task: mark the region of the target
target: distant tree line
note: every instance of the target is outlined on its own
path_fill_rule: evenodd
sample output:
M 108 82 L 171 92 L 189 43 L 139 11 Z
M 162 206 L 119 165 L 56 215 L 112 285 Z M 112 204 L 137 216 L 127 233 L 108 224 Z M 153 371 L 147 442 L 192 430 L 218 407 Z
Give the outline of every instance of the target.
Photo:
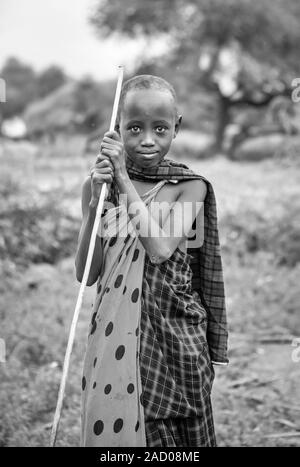
M 65 72 L 59 67 L 55 65 L 50 66 L 41 72 L 37 72 L 29 65 L 14 57 L 9 57 L 0 71 L 0 77 L 5 80 L 6 86 L 6 102 L 0 104 L 0 121 L 6 119 L 11 118 L 22 113 L 29 104 L 48 95 L 65 83 L 67 79 Z

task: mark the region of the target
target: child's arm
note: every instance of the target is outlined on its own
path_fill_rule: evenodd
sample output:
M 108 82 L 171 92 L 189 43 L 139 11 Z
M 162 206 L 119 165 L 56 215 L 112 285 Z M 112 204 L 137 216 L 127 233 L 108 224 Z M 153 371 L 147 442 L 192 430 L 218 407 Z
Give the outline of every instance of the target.
M 165 220 L 161 228 L 153 217 L 144 203 L 140 198 L 128 175 L 118 176 L 117 181 L 120 193 L 126 194 L 127 198 L 127 206 L 128 214 L 143 246 L 149 256 L 152 263 L 159 264 L 168 259 L 173 253 L 181 241 L 188 236 L 192 228 L 193 223 L 203 205 L 206 194 L 206 183 L 198 179 L 181 183 L 181 190 L 175 203 L 162 203 L 168 210 Z
M 90 239 L 94 223 L 96 213 L 97 205 L 91 202 L 91 178 L 89 175 L 84 182 L 82 188 L 82 212 L 83 218 L 78 240 L 78 244 L 75 261 L 76 273 L 76 277 L 79 282 L 81 282 L 83 277 Z M 93 285 L 96 281 L 101 271 L 102 263 L 102 255 L 103 255 L 101 238 L 97 235 L 96 240 L 95 247 L 88 279 L 87 286 Z
M 91 236 L 95 219 L 99 196 L 104 182 L 108 184 L 112 183 L 114 171 L 114 167 L 108 159 L 102 161 L 101 156 L 98 156 L 94 166 L 91 171 L 91 175 L 87 177 L 83 184 L 82 191 L 82 208 L 83 220 L 79 235 L 77 252 L 75 262 L 77 280 L 81 282 L 83 277 L 88 251 Z M 96 235 L 96 239 L 94 251 L 88 278 L 87 282 L 87 286 L 90 286 L 94 284 L 99 276 L 101 271 L 103 259 L 102 238 Z
M 192 228 L 193 223 L 201 208 L 206 195 L 206 186 L 205 182 L 199 179 L 191 180 L 180 184 L 182 189 L 175 203 L 169 203 L 167 217 L 161 229 L 140 197 L 131 181 L 127 172 L 125 159 L 124 148 L 119 136 L 116 131 L 106 133 L 101 144 L 101 154 L 99 157 L 103 164 L 107 158 L 114 167 L 115 180 L 118 186 L 120 194 L 124 194 L 126 197 L 125 201 L 129 217 L 134 227 L 145 250 L 150 258 L 151 262 L 158 264 L 167 260 L 173 253 L 178 246 L 180 242 L 188 236 Z

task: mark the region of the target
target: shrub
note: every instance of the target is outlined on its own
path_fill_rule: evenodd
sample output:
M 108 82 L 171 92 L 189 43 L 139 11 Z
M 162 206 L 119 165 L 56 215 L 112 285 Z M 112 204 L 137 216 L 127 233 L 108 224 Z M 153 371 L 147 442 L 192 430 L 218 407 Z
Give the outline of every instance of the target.
M 285 207 L 284 203 L 282 212 L 277 216 L 267 217 L 262 213 L 249 209 L 236 215 L 230 214 L 224 217 L 221 222 L 221 229 L 223 233 L 223 241 L 225 249 L 235 249 L 236 253 L 240 256 L 247 254 L 247 252 L 254 253 L 260 250 L 263 250 L 274 254 L 277 264 L 293 267 L 300 261 L 300 252 L 299 248 L 300 238 L 300 226 L 298 221 L 300 213 L 300 205 L 296 203 Z
M 0 192 L 0 256 L 1 260 L 9 260 L 26 267 L 30 263 L 37 263 L 44 262 L 53 264 L 61 258 L 74 254 L 80 226 L 79 220 L 72 216 L 62 205 L 63 192 L 59 189 L 54 190 L 49 194 L 42 193 L 35 189 L 22 189 L 13 178 L 9 177 L 1 181 Z

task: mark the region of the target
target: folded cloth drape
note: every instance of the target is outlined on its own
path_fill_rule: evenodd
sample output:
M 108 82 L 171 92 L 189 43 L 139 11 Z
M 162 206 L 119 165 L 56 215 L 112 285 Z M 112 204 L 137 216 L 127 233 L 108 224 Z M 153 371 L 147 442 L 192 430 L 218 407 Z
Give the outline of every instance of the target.
M 125 205 L 122 204 L 108 210 L 104 209 L 99 233 L 102 243 L 102 253 L 103 267 L 97 283 L 96 297 L 93 307 L 86 352 L 84 361 L 82 382 L 81 447 L 127 447 L 146 446 L 144 412 L 141 399 L 142 391 L 139 360 L 141 301 L 145 252 L 128 217 Z M 142 197 L 147 206 L 156 192 L 166 182 L 161 182 Z

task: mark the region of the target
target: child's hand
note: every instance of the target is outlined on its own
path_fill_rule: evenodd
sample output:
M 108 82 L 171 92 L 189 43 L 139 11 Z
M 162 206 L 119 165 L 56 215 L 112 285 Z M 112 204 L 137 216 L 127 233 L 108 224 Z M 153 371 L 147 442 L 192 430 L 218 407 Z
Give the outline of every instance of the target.
M 114 169 L 113 165 L 108 157 L 100 153 L 97 157 L 96 162 L 94 166 L 91 170 L 91 205 L 94 206 L 98 203 L 102 186 L 105 181 L 108 184 L 112 183 L 114 175 Z
M 109 131 L 105 133 L 105 134 L 101 144 L 101 154 L 108 156 L 114 167 L 115 175 L 117 177 L 123 175 L 127 173 L 126 167 L 124 147 L 121 141 L 119 134 L 115 131 Z

